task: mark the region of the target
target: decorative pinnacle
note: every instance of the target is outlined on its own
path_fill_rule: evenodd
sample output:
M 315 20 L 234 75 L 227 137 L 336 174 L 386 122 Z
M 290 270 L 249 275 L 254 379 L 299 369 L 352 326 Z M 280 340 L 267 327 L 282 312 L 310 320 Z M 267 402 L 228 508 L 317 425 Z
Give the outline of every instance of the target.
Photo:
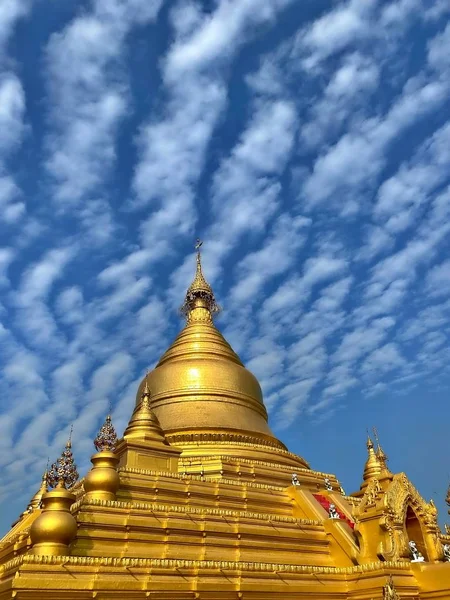
M 381 463 L 384 468 L 387 468 L 387 464 L 388 458 L 387 456 L 384 452 L 380 444 L 377 430 L 374 426 L 373 429 L 375 439 L 377 446 L 376 454 Z
M 48 472 L 47 479 L 49 485 L 53 488 L 57 486 L 69 489 L 75 484 L 79 476 L 73 456 L 71 448 L 71 438 L 73 429 L 72 425 L 69 437 L 64 450 L 56 462 L 52 464 Z
M 48 462 L 47 467 L 42 477 L 41 483 L 39 488 L 30 501 L 28 505 L 26 510 L 22 515 L 22 516 L 26 514 L 31 512 L 36 509 L 41 508 L 42 499 L 43 495 L 47 492 L 48 484 Z
M 108 414 L 94 441 L 94 445 L 97 451 L 100 452 L 106 450 L 111 452 L 115 451 L 117 443 L 117 435 L 114 427 L 112 424 L 111 416 L 112 415 Z
M 372 440 L 369 434 L 368 428 L 367 431 L 367 442 L 366 444 L 367 448 L 369 451 L 373 449 L 374 447 L 373 441 Z
M 197 305 L 197 299 L 202 301 L 198 305 L 202 306 L 208 310 L 212 315 L 220 312 L 220 308 L 216 301 L 212 288 L 203 275 L 200 249 L 203 244 L 201 240 L 197 239 L 195 245 L 195 250 L 197 251 L 196 262 L 196 273 L 193 281 L 187 291 L 184 302 L 180 310 L 183 315 L 187 317 Z
M 147 372 L 144 381 L 144 388 L 142 392 L 141 400 L 141 404 L 146 408 L 150 409 L 150 402 L 149 404 L 150 396 L 150 391 L 148 383 L 148 370 Z

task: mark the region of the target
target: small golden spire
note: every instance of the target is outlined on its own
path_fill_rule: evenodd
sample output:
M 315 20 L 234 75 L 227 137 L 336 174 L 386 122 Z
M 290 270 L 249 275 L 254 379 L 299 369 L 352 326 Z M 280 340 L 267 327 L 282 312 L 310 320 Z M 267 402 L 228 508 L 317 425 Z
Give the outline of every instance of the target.
M 446 502 L 449 507 L 450 507 L 450 484 L 447 491 Z M 448 511 L 449 513 L 450 515 L 450 510 Z
M 117 445 L 117 435 L 114 427 L 112 424 L 111 416 L 112 415 L 108 414 L 94 441 L 94 445 L 97 451 L 100 452 L 107 450 L 107 451 L 114 452 Z
M 195 246 L 197 252 L 196 261 L 196 273 L 193 281 L 187 291 L 184 302 L 180 310 L 183 315 L 189 320 L 190 315 L 194 309 L 198 308 L 209 311 L 210 316 L 220 312 L 220 308 L 216 301 L 212 288 L 203 275 L 200 248 L 203 243 L 201 240 L 197 239 Z
M 386 454 L 384 452 L 380 444 L 378 434 L 376 427 L 373 427 L 374 436 L 376 441 L 377 445 L 376 455 L 380 463 L 383 470 L 388 471 L 389 471 L 388 467 L 387 466 L 388 458 Z
M 79 477 L 76 465 L 73 456 L 71 448 L 72 448 L 71 441 L 73 427 L 72 425 L 69 437 L 64 450 L 56 462 L 52 464 L 49 471 L 48 470 L 47 480 L 50 487 L 63 487 L 69 489 L 75 484 Z
M 141 394 L 141 398 L 139 403 L 136 407 L 124 433 L 124 437 L 151 439 L 157 441 L 161 441 L 167 445 L 163 431 L 157 418 L 151 407 L 151 394 L 148 383 L 148 371 L 144 380 L 144 387 Z
M 141 398 L 141 402 L 144 406 L 146 408 L 150 409 L 150 391 L 148 383 L 148 377 L 149 373 L 147 370 L 146 375 L 144 381 L 144 387 Z
M 48 463 L 47 467 L 42 477 L 41 483 L 39 488 L 33 496 L 28 504 L 27 508 L 21 516 L 32 512 L 37 509 L 41 508 L 42 498 L 44 494 L 48 491 L 48 481 L 47 483 L 48 475 Z
M 375 452 L 374 447 L 372 440 L 367 431 L 367 444 L 368 456 L 367 460 L 365 464 L 363 476 L 364 482 L 368 482 L 370 480 L 379 476 L 382 470 L 382 466 Z

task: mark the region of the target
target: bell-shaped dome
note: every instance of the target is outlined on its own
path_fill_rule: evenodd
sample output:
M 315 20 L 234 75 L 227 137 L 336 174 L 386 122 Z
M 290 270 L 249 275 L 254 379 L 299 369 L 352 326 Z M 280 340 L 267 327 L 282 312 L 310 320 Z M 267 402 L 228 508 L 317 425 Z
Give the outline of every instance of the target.
M 201 434 L 218 435 L 223 439 L 246 438 L 283 449 L 284 445 L 275 438 L 269 427 L 266 408 L 263 403 L 261 388 L 255 376 L 246 369 L 237 355 L 213 323 L 213 314 L 219 311 L 211 286 L 206 281 L 202 272 L 201 258 L 198 252 L 196 274 L 193 282 L 188 289 L 182 309 L 187 321 L 185 327 L 162 357 L 153 371 L 148 374 L 147 381 L 151 393 L 150 404 L 166 436 L 171 437 L 175 434 L 191 434 L 196 437 Z M 137 394 L 137 403 L 139 403 L 146 381 L 142 381 Z

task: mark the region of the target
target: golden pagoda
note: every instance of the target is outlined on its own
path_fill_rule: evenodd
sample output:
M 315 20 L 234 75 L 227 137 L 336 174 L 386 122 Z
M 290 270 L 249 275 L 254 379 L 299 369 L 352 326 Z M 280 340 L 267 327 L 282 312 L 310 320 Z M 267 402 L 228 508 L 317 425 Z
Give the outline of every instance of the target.
M 122 438 L 118 440 L 109 415 L 96 438 L 92 469 L 79 481 L 69 441 L 60 458 L 50 469 L 28 507 L 0 543 L 0 599 L 145 600 L 287 600 L 311 598 L 315 600 L 450 599 L 450 537 L 439 530 L 434 502 L 425 502 L 404 473 L 391 473 L 376 434 L 377 450 L 370 436 L 367 443 L 368 453 L 360 490 L 345 496 L 335 475 L 313 470 L 305 459 L 290 452 L 271 431 L 259 384 L 215 326 L 213 318 L 219 309 L 212 289 L 204 277 L 198 251 L 195 279 L 188 290 L 182 308 L 187 324 L 151 372 L 145 376 L 137 392 L 136 406 Z

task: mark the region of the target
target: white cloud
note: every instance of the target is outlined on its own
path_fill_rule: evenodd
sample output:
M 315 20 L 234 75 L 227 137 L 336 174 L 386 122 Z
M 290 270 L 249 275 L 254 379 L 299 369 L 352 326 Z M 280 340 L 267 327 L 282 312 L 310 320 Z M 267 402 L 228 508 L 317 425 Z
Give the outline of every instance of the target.
M 370 352 L 375 350 L 386 337 L 389 331 L 395 325 L 395 320 L 390 317 L 384 317 L 372 321 L 369 327 L 360 327 L 346 334 L 343 338 L 339 347 L 336 351 L 333 357 L 333 362 L 342 363 L 352 363 L 358 360 L 363 356 Z
M 393 343 L 388 343 L 372 352 L 365 360 L 362 366 L 362 372 L 367 374 L 368 373 L 379 375 L 396 369 L 405 365 L 406 363 L 405 359 L 402 357 L 398 347 Z
M 7 43 L 12 35 L 17 21 L 27 13 L 29 3 L 23 0 L 7 0 L 0 9 L 0 129 L 1 133 L 0 144 L 0 225 L 2 221 L 7 225 L 15 224 L 23 215 L 25 211 L 25 205 L 21 198 L 21 192 L 15 180 L 15 174 L 8 164 L 11 157 L 21 144 L 25 128 L 25 96 L 22 83 L 12 69 L 12 62 L 7 53 Z
M 126 36 L 134 25 L 156 19 L 161 4 L 160 0 L 149 1 L 137 0 L 114 1 L 95 0 L 91 13 L 83 13 L 68 24 L 63 31 L 52 35 L 47 48 L 47 67 L 49 82 L 49 91 L 53 103 L 50 120 L 55 129 L 48 139 L 49 154 L 46 166 L 55 183 L 55 199 L 59 202 L 76 204 L 105 181 L 116 157 L 115 143 L 119 125 L 129 108 L 127 83 L 121 68 L 122 55 L 125 49 Z
M 2 133 L 0 140 L 0 157 L 15 148 L 20 142 L 22 137 L 24 125 L 25 101 L 24 91 L 21 83 L 17 76 L 10 71 L 0 76 L 0 129 Z
M 27 0 L 3 0 L 0 12 L 0 58 L 5 49 L 5 47 L 12 33 L 15 23 L 22 17 L 26 15 L 30 4 Z
M 450 260 L 446 260 L 440 264 L 435 266 L 428 272 L 426 280 L 426 286 L 429 294 L 434 297 L 439 296 L 450 296 Z
M 397 173 L 382 184 L 378 193 L 378 200 L 374 208 L 375 215 L 380 220 L 384 221 L 385 228 L 391 233 L 397 233 L 409 228 L 420 215 L 420 211 L 429 201 L 429 194 L 448 179 L 448 174 L 450 167 L 450 122 L 447 122 L 423 143 L 410 162 L 402 165 Z
M 450 70 L 450 24 L 448 24 L 444 31 L 429 42 L 428 47 L 428 60 L 431 66 L 442 73 Z
M 317 66 L 319 62 L 333 54 L 342 50 L 359 39 L 375 35 L 371 27 L 371 21 L 377 2 L 376 0 L 370 0 L 362 3 L 357 0 L 349 0 L 316 20 L 313 25 L 300 32 L 296 43 L 304 54 L 303 63 L 304 68 L 311 69 Z
M 310 220 L 300 217 L 291 219 L 284 215 L 275 222 L 272 234 L 261 249 L 247 254 L 244 259 L 237 264 L 235 271 L 238 277 L 238 281 L 230 291 L 230 296 L 227 302 L 229 306 L 240 306 L 254 302 L 265 284 L 273 277 L 286 272 L 292 265 L 299 250 L 306 241 Z
M 186 236 L 192 233 L 197 217 L 194 205 L 194 188 L 204 164 L 205 154 L 213 132 L 226 105 L 227 94 L 223 69 L 247 38 L 249 26 L 272 21 L 289 2 L 285 0 L 271 0 L 263 5 L 255 0 L 226 1 L 222 0 L 212 14 L 200 16 L 192 4 L 178 6 L 174 13 L 175 41 L 171 46 L 164 62 L 163 79 L 166 85 L 168 96 L 162 117 L 157 123 L 151 122 L 142 128 L 140 139 L 140 159 L 135 172 L 134 187 L 139 203 L 152 204 L 153 212 L 142 227 L 142 243 L 147 244 L 157 237 L 168 239 L 171 235 Z M 265 196 L 263 202 L 270 203 L 276 190 L 271 187 L 259 193 Z M 179 15 L 188 10 L 188 27 Z M 247 142 L 255 147 L 263 140 L 249 140 Z M 277 161 L 276 149 L 272 148 L 272 160 Z M 280 114 L 273 117 L 282 120 L 284 115 Z M 270 128 L 265 132 L 270 136 Z
M 222 1 L 221 0 L 212 16 L 206 16 L 200 21 L 196 14 L 194 18 L 197 26 L 188 40 L 185 36 L 176 43 L 167 59 L 167 65 L 166 76 L 173 81 L 184 75 L 186 71 L 199 71 L 214 62 L 220 62 L 230 57 L 237 50 L 236 45 L 243 42 L 250 26 L 274 20 L 279 12 L 291 2 L 291 0 L 267 0 L 263 3 L 259 0 Z M 179 12 L 176 17 L 176 25 L 180 23 Z M 189 16 L 193 13 L 192 5 L 189 5 Z M 177 10 L 186 11 L 186 7 L 182 7 Z
M 15 251 L 11 248 L 0 248 L 0 287 L 7 286 L 9 285 L 8 273 L 7 275 L 9 265 L 12 263 L 15 257 Z
M 427 115 L 439 109 L 447 99 L 450 88 L 449 79 L 443 76 L 438 64 L 432 64 L 431 54 L 428 55 L 429 67 L 434 67 L 435 71 L 424 70 L 407 81 L 402 92 L 394 101 L 386 114 L 357 120 L 340 139 L 317 158 L 311 173 L 305 182 L 302 192 L 303 201 L 311 208 L 321 205 L 340 210 L 341 214 L 351 214 L 362 208 L 358 206 L 363 196 L 372 190 L 382 169 L 386 163 L 386 153 L 393 141 L 409 127 Z

